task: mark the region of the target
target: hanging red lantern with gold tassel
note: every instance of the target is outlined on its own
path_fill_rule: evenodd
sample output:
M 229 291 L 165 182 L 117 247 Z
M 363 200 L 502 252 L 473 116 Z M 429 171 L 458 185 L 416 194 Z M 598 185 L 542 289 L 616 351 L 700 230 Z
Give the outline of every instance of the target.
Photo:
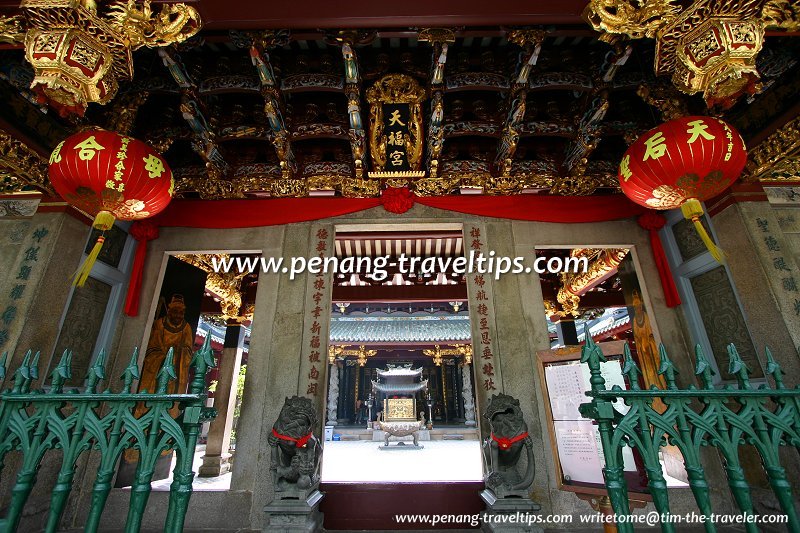
M 116 220 L 139 220 L 155 215 L 164 209 L 170 201 L 174 190 L 172 173 L 163 157 L 150 146 L 138 140 L 105 130 L 91 130 L 74 134 L 59 144 L 51 154 L 49 162 L 49 178 L 56 192 L 72 206 L 94 217 L 93 227 L 102 231 L 94 247 L 77 272 L 73 283 L 79 287 L 84 284 L 100 252 L 104 239 L 103 233 L 111 228 Z
M 702 116 L 688 116 L 671 120 L 641 135 L 627 150 L 620 163 L 618 176 L 620 185 L 625 195 L 638 204 L 658 210 L 674 209 L 680 207 L 685 218 L 692 220 L 697 232 L 715 259 L 721 263 L 724 255 L 707 233 L 700 220 L 704 213 L 701 202 L 720 194 L 737 180 L 745 166 L 747 154 L 744 142 L 739 134 L 732 126 L 717 118 Z

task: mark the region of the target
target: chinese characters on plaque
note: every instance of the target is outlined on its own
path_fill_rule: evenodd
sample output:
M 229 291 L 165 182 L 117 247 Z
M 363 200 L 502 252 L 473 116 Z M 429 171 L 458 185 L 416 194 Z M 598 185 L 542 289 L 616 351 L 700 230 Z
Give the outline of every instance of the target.
M 384 134 L 386 137 L 386 171 L 403 171 L 410 170 L 409 160 L 407 148 L 407 143 L 409 136 L 409 127 L 410 113 L 409 104 L 397 103 L 385 103 L 383 106 Z

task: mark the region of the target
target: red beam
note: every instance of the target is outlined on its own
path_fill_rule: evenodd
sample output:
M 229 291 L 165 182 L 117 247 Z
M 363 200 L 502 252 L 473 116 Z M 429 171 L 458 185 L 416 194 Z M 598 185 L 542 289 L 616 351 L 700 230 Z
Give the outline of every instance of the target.
M 563 0 L 559 2 L 547 2 L 524 0 L 511 0 L 501 3 L 486 2 L 479 0 L 439 0 L 435 2 L 419 0 L 408 0 L 404 2 L 376 2 L 372 0 L 353 0 L 349 2 L 334 2 L 318 0 L 309 0 L 305 2 L 263 2 L 255 0 L 244 0 L 240 2 L 231 2 L 220 0 L 205 0 L 198 6 L 206 29 L 256 29 L 279 28 L 301 29 L 314 28 L 368 28 L 486 26 L 517 26 L 551 24 L 573 24 L 585 27 L 581 14 L 585 6 L 585 0 Z

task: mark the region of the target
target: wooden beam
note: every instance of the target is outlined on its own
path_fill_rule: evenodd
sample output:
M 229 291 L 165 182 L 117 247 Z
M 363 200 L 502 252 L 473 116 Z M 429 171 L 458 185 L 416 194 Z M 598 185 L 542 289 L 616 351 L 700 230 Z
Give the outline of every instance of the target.
M 457 285 L 399 285 L 395 286 L 387 285 L 365 286 L 334 286 L 332 297 L 334 301 L 355 303 L 360 302 L 372 302 L 377 301 L 386 303 L 422 301 L 427 302 L 445 302 L 463 300 L 468 299 L 465 285 L 459 284 Z

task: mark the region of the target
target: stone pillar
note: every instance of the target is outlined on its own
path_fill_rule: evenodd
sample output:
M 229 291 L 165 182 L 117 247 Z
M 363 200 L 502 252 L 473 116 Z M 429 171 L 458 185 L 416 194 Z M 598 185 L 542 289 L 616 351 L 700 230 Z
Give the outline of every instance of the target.
M 330 374 L 329 383 L 327 403 L 327 425 L 333 426 L 337 425 L 337 414 L 339 395 L 339 370 L 337 365 L 335 362 L 330 365 L 329 374 Z
M 340 378 L 341 382 L 340 387 L 339 401 L 337 403 L 337 409 L 338 425 L 347 425 L 349 422 L 347 407 L 350 399 L 349 392 L 351 389 L 351 377 L 345 360 L 341 369 L 340 370 L 341 374 Z M 341 412 L 338 410 L 341 405 Z
M 461 367 L 462 379 L 462 395 L 464 403 L 465 426 L 476 426 L 475 411 L 475 406 L 471 381 L 471 377 L 472 365 L 466 364 Z
M 765 367 L 763 347 L 768 346 L 773 349 L 773 354 L 787 375 L 794 375 L 800 368 L 797 355 L 800 351 L 800 268 L 779 219 L 774 210 L 768 202 L 743 202 L 728 207 L 713 217 L 714 228 L 720 244 L 728 257 L 728 267 L 747 321 L 748 329 L 758 354 L 760 364 Z
M 560 319 L 556 324 L 556 330 L 558 337 L 559 344 L 566 346 L 571 345 L 579 345 L 578 336 L 574 319 Z
M 230 471 L 231 466 L 230 461 L 231 455 L 228 451 L 230 443 L 230 432 L 232 427 L 236 398 L 237 381 L 239 373 L 245 330 L 240 324 L 229 324 L 226 329 L 226 333 L 217 386 L 214 398 L 214 407 L 217 411 L 217 417 L 212 422 L 209 429 L 205 455 L 202 464 L 199 469 L 199 477 L 214 477 L 222 475 Z

